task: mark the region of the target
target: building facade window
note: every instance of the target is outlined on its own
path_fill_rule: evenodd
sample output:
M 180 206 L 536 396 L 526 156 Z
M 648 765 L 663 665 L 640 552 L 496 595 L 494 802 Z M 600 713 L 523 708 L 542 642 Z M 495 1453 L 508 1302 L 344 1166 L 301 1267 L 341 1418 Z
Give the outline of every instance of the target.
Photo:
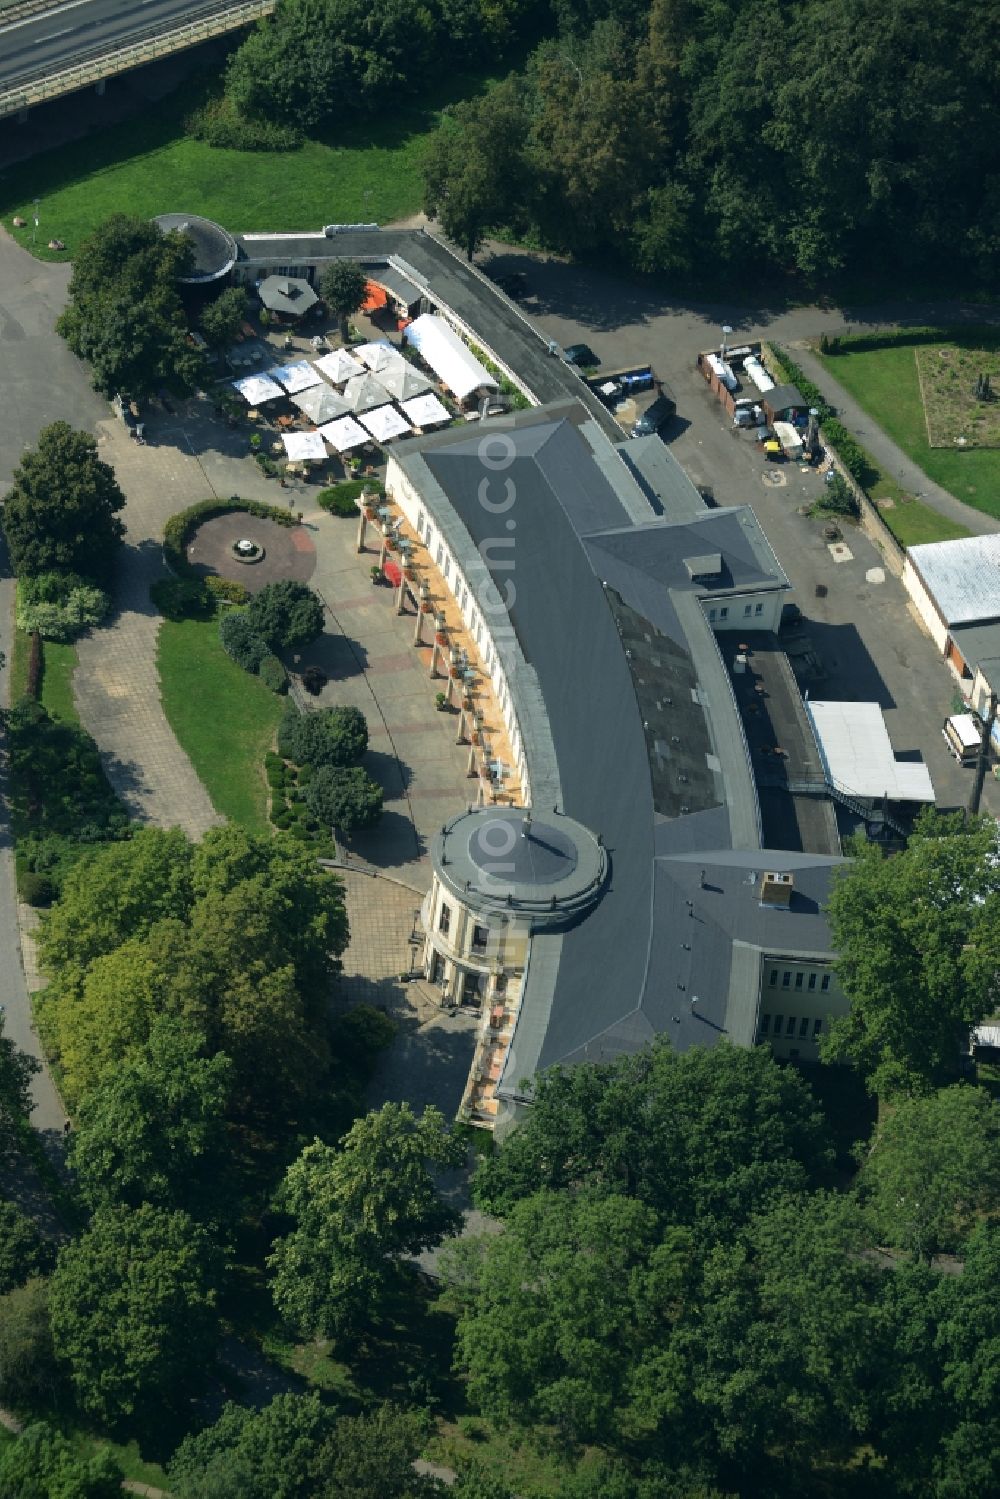
M 439 912 L 439 930 L 442 935 L 446 936 L 449 934 L 451 921 L 451 913 L 450 908 L 446 903 L 442 903 Z
M 785 970 L 782 976 L 782 987 L 787 989 L 790 985 L 791 979 L 791 971 Z
M 757 603 L 754 610 L 755 616 L 761 616 L 763 612 L 763 603 Z
M 795 974 L 795 988 L 800 990 L 803 986 L 804 980 L 804 974 L 800 971 Z
M 827 992 L 830 987 L 830 982 L 831 976 L 828 974 L 824 974 L 822 978 L 821 989 L 823 992 Z
M 772 969 L 769 976 L 769 986 L 776 986 L 778 977 L 778 970 Z
M 808 986 L 809 990 L 815 990 L 816 986 L 817 976 L 815 972 L 809 973 Z
M 748 617 L 751 615 L 751 611 L 752 607 L 750 603 L 744 606 L 744 617 Z
M 796 1020 L 796 1016 L 789 1016 L 786 1025 L 786 1036 L 790 1037 L 794 1035 L 795 1031 Z
M 710 608 L 708 612 L 708 617 L 710 622 L 715 622 L 717 615 L 717 610 L 714 608 Z
M 816 1039 L 821 1033 L 823 1022 L 821 1017 L 816 1017 L 813 1022 L 813 1039 Z
M 417 521 L 417 527 L 418 533 L 422 536 L 424 533 L 425 516 L 423 510 L 418 510 Z
M 762 1014 L 760 1022 L 760 1029 L 761 1035 L 766 1036 L 769 1030 L 771 1018 L 769 1014 Z
M 727 606 L 722 606 L 719 611 L 720 620 L 724 620 L 728 618 L 729 610 Z
M 489 940 L 489 932 L 488 928 L 478 925 L 474 925 L 473 930 L 471 947 L 474 953 L 481 953 L 486 951 Z
M 443 544 L 439 543 L 436 550 L 435 555 L 436 564 L 440 570 L 442 565 L 444 553 Z
M 800 1021 L 799 1032 L 799 1038 L 801 1039 L 806 1037 L 808 1033 L 809 1023 L 808 1017 L 802 1017 Z
M 780 1037 L 783 1021 L 783 1016 L 779 1014 L 774 1015 L 774 1037 Z

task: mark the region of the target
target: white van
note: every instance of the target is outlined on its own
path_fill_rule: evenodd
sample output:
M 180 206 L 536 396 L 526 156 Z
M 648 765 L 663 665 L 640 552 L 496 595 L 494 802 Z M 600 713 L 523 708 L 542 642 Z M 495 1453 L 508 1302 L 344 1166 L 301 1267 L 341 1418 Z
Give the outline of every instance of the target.
M 793 461 L 801 458 L 803 454 L 803 443 L 800 435 L 792 424 L 784 421 L 775 421 L 774 426 L 775 435 L 780 443 L 786 458 Z
M 949 750 L 957 761 L 963 765 L 974 765 L 979 755 L 982 739 L 980 720 L 971 713 L 950 715 L 944 722 L 942 732 Z

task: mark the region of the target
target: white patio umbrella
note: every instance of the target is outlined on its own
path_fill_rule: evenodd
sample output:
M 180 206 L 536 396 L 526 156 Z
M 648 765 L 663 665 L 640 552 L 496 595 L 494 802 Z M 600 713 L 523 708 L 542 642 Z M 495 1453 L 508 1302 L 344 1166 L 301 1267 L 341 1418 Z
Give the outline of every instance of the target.
M 412 431 L 411 424 L 391 405 L 386 405 L 367 412 L 360 417 L 361 424 L 380 442 Z
M 431 379 L 403 360 L 400 366 L 384 370 L 378 376 L 394 400 L 401 402 L 412 398 L 430 389 L 433 383 Z
M 426 394 L 401 402 L 401 409 L 412 424 L 417 427 L 425 428 L 445 423 L 450 420 L 450 413 L 435 394 Z
M 290 394 L 321 384 L 321 377 L 317 375 L 308 361 L 302 360 L 280 367 L 268 370 L 267 374 L 281 384 Z
M 291 400 L 307 417 L 318 425 L 332 420 L 344 414 L 350 409 L 346 401 L 328 385 L 321 383 L 300 393 L 291 395 Z
M 322 460 L 326 458 L 327 454 L 323 439 L 319 432 L 302 432 L 284 433 L 280 436 L 288 458 L 295 461 L 317 459 Z
M 370 342 L 359 346 L 352 352 L 374 374 L 380 375 L 385 371 L 405 365 L 405 360 L 400 352 L 385 340 Z
M 370 440 L 370 435 L 353 417 L 345 416 L 327 424 L 319 429 L 319 434 L 338 452 L 345 452 Z
M 251 375 L 231 382 L 234 387 L 250 405 L 257 405 L 283 396 L 285 393 L 282 387 L 266 376 L 258 375 Z
M 344 397 L 350 409 L 356 413 L 369 410 L 384 404 L 389 400 L 388 392 L 378 379 L 368 372 L 348 380 L 344 390 Z
M 364 366 L 343 349 L 336 349 L 315 361 L 315 368 L 334 384 L 341 384 L 352 377 L 363 373 Z

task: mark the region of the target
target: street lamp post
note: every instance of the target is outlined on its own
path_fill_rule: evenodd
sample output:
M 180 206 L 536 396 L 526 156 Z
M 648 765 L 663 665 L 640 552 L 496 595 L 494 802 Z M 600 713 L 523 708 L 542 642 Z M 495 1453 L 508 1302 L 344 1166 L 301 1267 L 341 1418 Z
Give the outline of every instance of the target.
M 34 247 L 36 240 L 36 234 L 39 223 L 39 214 L 40 198 L 36 197 L 33 200 L 34 208 L 33 215 L 32 238 L 32 244 Z
M 721 349 L 721 356 L 724 361 L 727 354 L 727 341 L 729 336 L 733 334 L 734 330 L 731 325 L 726 324 L 722 326 L 722 333 L 723 337 Z

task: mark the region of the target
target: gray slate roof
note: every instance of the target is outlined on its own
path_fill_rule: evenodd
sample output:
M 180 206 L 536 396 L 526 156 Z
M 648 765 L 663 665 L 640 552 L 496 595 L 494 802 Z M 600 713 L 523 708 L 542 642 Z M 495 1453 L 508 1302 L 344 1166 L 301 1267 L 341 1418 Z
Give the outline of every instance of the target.
M 753 1029 L 756 1002 L 755 931 L 803 950 L 828 952 L 828 938 L 817 905 L 832 860 L 760 851 L 756 793 L 731 684 L 700 599 L 721 589 L 784 588 L 788 583 L 749 509 L 697 510 L 686 494 L 677 521 L 658 516 L 636 474 L 578 403 L 560 403 L 501 420 L 513 457 L 501 476 L 513 485 L 514 502 L 501 523 L 478 499 L 483 427 L 412 440 L 394 455 L 451 540 L 461 531 L 483 559 L 501 593 L 511 580 L 517 592 L 509 612 L 519 649 L 512 688 L 528 751 L 537 813 L 545 780 L 534 773 L 530 745 L 544 742 L 555 763 L 547 785 L 558 788 L 561 810 L 602 836 L 610 857 L 610 884 L 596 907 L 569 933 L 534 936 L 524 1000 L 499 1091 L 510 1098 L 541 1066 L 614 1056 L 665 1030 L 679 1047 Z M 792 912 L 761 914 L 734 846 L 759 869 L 801 869 L 807 883 Z M 688 880 L 710 864 L 725 871 L 715 882 L 726 896 L 699 927 L 688 916 Z M 719 553 L 723 574 L 708 587 L 691 579 L 685 558 Z M 688 981 L 699 983 L 700 1018 L 691 1019 Z M 683 485 L 671 474 L 668 487 L 683 495 Z M 689 929 L 698 935 L 689 952 L 684 946 Z M 511 546 L 496 545 L 502 527 Z

